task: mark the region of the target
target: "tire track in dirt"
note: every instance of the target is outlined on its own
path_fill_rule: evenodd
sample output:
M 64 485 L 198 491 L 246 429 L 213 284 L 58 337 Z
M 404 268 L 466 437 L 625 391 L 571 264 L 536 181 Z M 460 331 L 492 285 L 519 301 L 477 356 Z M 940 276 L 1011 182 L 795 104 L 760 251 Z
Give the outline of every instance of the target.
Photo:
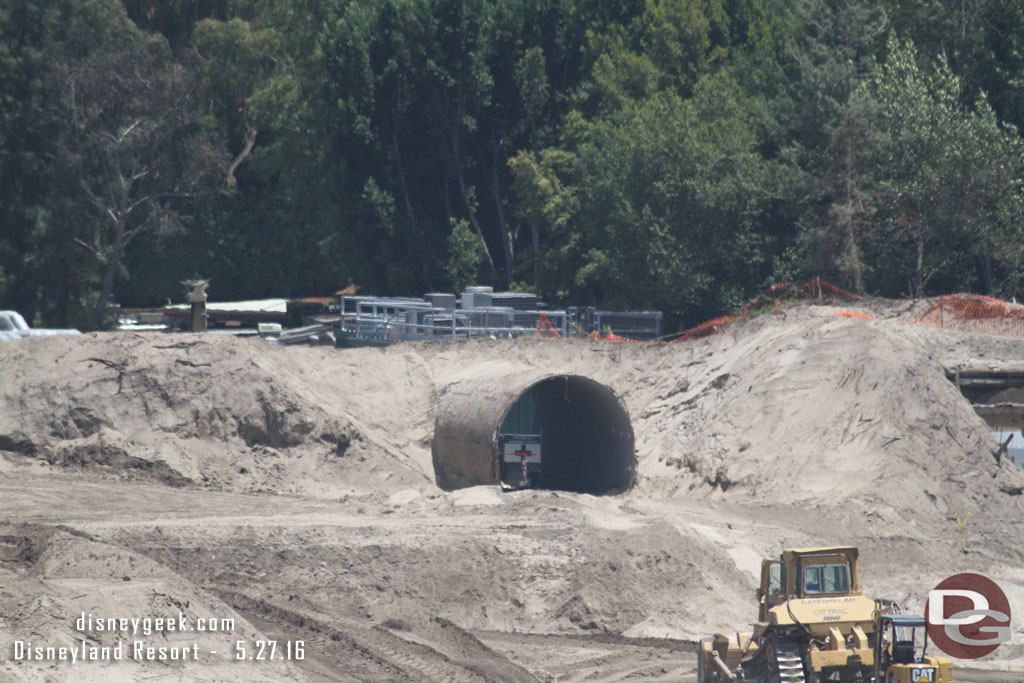
M 414 683 L 425 681 L 480 683 L 501 682 L 517 683 L 538 680 L 526 670 L 494 651 L 452 623 L 442 619 L 437 625 L 450 633 L 448 645 L 465 651 L 469 642 L 469 661 L 456 661 L 436 648 L 429 638 L 415 637 L 415 632 L 399 635 L 382 626 L 365 626 L 352 623 L 336 626 L 316 617 L 234 591 L 212 588 L 212 592 L 259 627 L 270 639 L 295 640 L 301 635 L 306 642 L 306 659 L 293 662 L 314 679 L 339 680 L 339 674 L 345 674 L 344 680 L 408 681 Z

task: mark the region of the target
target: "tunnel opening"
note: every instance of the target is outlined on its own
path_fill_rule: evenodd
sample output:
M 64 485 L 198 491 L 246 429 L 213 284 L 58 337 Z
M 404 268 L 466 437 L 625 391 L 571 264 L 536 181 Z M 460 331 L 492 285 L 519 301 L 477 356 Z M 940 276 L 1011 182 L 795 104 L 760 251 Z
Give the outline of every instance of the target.
M 482 484 L 501 484 L 506 490 L 532 488 L 604 495 L 623 492 L 631 487 L 635 472 L 634 434 L 625 406 L 610 388 L 586 377 L 571 375 L 533 377 L 536 373 L 480 371 L 476 376 L 457 381 L 444 393 L 437 416 L 432 449 L 437 483 L 447 490 Z
M 987 423 L 998 446 L 997 454 L 1001 456 L 1004 452 L 1017 466 L 1024 468 L 1024 368 L 1005 368 L 996 363 L 975 364 L 946 370 L 948 378 L 955 383 L 960 392 L 970 403 L 976 414 Z

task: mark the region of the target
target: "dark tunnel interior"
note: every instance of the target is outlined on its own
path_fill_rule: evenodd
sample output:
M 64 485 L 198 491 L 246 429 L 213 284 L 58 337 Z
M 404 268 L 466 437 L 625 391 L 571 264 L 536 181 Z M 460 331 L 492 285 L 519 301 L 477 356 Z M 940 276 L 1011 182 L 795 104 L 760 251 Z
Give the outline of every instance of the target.
M 557 376 L 540 381 L 529 389 L 535 402 L 542 429 L 542 466 L 535 482 L 535 488 L 561 490 L 598 495 L 621 493 L 632 485 L 635 473 L 634 436 L 628 416 L 612 391 L 599 383 L 580 376 Z

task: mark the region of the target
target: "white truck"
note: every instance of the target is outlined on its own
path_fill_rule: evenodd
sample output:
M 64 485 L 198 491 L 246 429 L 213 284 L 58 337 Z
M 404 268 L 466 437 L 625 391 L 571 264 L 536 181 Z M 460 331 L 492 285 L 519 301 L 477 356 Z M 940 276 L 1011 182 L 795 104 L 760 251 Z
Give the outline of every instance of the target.
M 13 341 L 27 337 L 43 337 L 57 335 L 76 335 L 81 333 L 75 329 L 31 329 L 23 318 L 18 312 L 10 310 L 0 310 L 0 342 L 7 341 Z

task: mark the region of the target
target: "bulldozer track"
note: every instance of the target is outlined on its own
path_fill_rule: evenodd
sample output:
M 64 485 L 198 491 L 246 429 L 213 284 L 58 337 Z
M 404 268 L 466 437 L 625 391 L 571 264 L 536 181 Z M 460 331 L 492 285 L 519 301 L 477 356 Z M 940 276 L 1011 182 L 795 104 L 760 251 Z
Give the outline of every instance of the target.
M 779 683 L 805 683 L 804 667 L 799 643 L 794 640 L 780 640 L 773 642 L 773 657 Z

